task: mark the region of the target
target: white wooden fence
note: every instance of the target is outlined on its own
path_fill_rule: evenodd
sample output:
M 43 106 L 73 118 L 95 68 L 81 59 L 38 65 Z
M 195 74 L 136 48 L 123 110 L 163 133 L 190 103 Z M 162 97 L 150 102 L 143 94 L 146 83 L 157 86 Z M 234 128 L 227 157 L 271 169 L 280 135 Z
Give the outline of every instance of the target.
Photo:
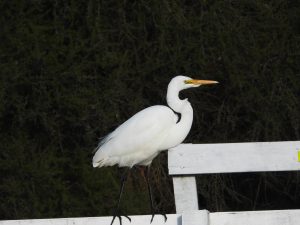
M 300 210 L 281 210 L 259 211 L 229 212 L 209 212 L 206 210 L 198 210 L 198 204 L 195 174 L 243 172 L 276 171 L 285 171 L 300 170 L 300 141 L 291 141 L 289 142 L 270 142 L 248 143 L 212 144 L 183 144 L 169 150 L 169 174 L 173 176 L 174 191 L 177 214 L 168 215 L 168 219 L 165 224 L 163 217 L 159 215 L 155 216 L 152 225 L 213 225 L 300 225 Z M 84 218 L 37 219 L 33 220 L 12 220 L 0 221 L 0 225 L 109 225 L 111 221 L 112 217 L 86 217 Z M 150 224 L 150 215 L 143 216 L 132 216 L 131 224 L 126 218 L 122 220 L 123 225 L 139 225 Z M 114 224 L 119 224 L 118 218 Z
M 170 150 L 168 156 L 169 175 L 173 175 L 174 192 L 177 214 L 184 214 L 187 212 L 191 212 L 193 216 L 197 215 L 198 205 L 196 182 L 195 175 L 198 174 L 223 173 L 244 172 L 277 171 L 287 171 L 300 170 L 300 141 L 290 141 L 286 142 L 267 142 L 245 143 L 207 144 L 182 144 Z M 291 225 L 300 225 L 300 209 L 298 210 L 253 211 L 237 212 L 219 212 L 211 213 L 207 212 L 208 216 L 201 224 L 210 225 Z M 183 225 L 185 224 L 183 219 Z
M 198 210 L 196 211 L 187 211 L 180 214 L 169 214 L 167 222 L 165 223 L 163 218 L 155 217 L 151 225 L 300 225 L 300 210 L 285 210 L 263 211 L 230 212 L 219 212 L 211 213 L 205 210 Z M 19 220 L 14 220 L 0 221 L 0 225 L 110 225 L 112 217 L 85 217 L 83 218 L 70 218 L 48 219 Z M 131 223 L 125 219 L 121 220 L 123 225 L 146 225 L 150 224 L 151 215 L 146 216 L 131 216 L 132 221 Z M 117 219 L 113 224 L 119 225 L 119 221 Z

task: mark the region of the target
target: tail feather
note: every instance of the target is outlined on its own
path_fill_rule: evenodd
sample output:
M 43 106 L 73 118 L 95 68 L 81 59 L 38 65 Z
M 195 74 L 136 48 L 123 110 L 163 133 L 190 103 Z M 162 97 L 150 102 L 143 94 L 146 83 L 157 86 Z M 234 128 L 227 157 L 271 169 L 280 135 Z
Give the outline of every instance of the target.
M 94 156 L 92 161 L 93 167 L 99 167 L 108 166 L 112 166 L 116 164 L 117 162 L 116 163 L 117 158 L 115 157 L 111 157 L 106 154 L 102 151 L 98 151 Z
M 107 158 L 106 153 L 105 155 L 103 151 L 97 151 L 94 156 L 92 161 L 93 167 L 100 167 L 104 166 L 105 162 Z
M 96 162 L 92 161 L 94 162 L 92 163 L 94 168 L 97 167 L 102 167 L 102 161 Z

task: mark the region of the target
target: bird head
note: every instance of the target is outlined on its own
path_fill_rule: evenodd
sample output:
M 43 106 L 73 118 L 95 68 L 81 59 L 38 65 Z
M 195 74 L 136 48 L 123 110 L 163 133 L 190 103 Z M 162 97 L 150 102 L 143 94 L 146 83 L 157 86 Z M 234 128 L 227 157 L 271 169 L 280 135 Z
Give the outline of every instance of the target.
M 173 78 L 170 83 L 171 84 L 175 86 L 180 90 L 196 87 L 198 87 L 202 85 L 215 84 L 219 83 L 218 81 L 210 80 L 201 80 L 193 79 L 189 77 L 180 75 Z

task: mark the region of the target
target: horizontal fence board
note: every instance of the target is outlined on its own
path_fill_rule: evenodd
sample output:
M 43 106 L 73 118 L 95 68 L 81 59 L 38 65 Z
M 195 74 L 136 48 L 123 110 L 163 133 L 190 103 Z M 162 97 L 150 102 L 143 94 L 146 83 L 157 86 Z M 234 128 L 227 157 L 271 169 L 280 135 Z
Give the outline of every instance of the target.
M 112 217 L 84 217 L 82 218 L 68 218 L 46 219 L 38 219 L 16 220 L 8 220 L 0 221 L 0 225 L 108 225 L 111 223 Z M 161 215 L 156 215 L 151 225 L 162 225 L 160 224 L 169 225 L 181 225 L 181 215 L 177 214 L 169 214 L 166 223 L 164 221 L 164 217 Z M 122 225 L 150 225 L 151 215 L 145 215 L 143 216 L 130 216 L 132 222 L 130 223 L 127 218 L 122 217 Z M 120 225 L 119 220 L 117 217 L 114 222 L 114 225 Z
M 210 215 L 209 211 L 205 210 L 192 210 L 190 211 L 184 211 L 182 214 L 182 225 L 209 225 L 209 215 Z
M 270 211 L 256 211 L 234 212 L 218 212 L 209 214 L 209 221 L 210 221 L 209 225 L 266 225 L 300 225 L 300 210 L 272 210 Z
M 162 216 L 155 216 L 154 220 L 151 225 L 192 225 L 196 224 L 211 225 L 256 225 L 260 224 L 265 225 L 300 225 L 300 210 L 281 210 L 259 211 L 230 212 L 218 212 L 210 213 L 205 210 L 201 210 L 197 211 L 187 211 L 182 214 L 182 216 L 178 214 L 170 214 L 166 223 L 165 224 Z M 0 221 L 0 225 L 84 225 L 109 225 L 111 221 L 112 217 L 87 217 L 83 218 L 68 218 L 46 219 L 12 220 Z M 125 219 L 121 220 L 123 225 L 149 225 L 151 216 L 150 214 L 145 216 L 132 216 L 132 223 Z M 119 225 L 119 221 L 117 219 L 113 224 Z
M 182 144 L 169 150 L 168 155 L 168 159 L 169 175 L 175 175 L 199 174 L 220 173 L 243 172 L 275 171 L 285 171 L 300 170 L 299 154 L 300 148 L 300 141 L 287 141 L 285 142 L 262 142 L 240 143 L 210 144 Z

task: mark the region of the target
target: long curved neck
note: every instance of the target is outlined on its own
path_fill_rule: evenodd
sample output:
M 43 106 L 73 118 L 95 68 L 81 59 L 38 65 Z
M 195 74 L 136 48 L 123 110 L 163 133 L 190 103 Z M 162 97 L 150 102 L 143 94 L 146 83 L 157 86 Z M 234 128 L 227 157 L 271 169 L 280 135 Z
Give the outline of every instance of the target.
M 176 146 L 184 140 L 188 134 L 191 128 L 193 120 L 193 110 L 190 103 L 187 99 L 181 100 L 179 97 L 180 88 L 179 90 L 176 86 L 169 85 L 167 95 L 167 102 L 170 108 L 174 109 L 173 110 L 181 115 L 180 121 L 174 125 L 169 134 L 167 140 L 166 144 L 172 147 Z
M 182 114 L 184 114 L 180 116 L 190 115 L 191 113 L 191 119 L 193 115 L 193 110 L 188 100 L 188 99 L 181 100 L 179 97 L 179 92 L 181 91 L 178 87 L 171 85 L 169 85 L 167 93 L 167 103 L 171 109 L 172 109 L 176 112 Z

